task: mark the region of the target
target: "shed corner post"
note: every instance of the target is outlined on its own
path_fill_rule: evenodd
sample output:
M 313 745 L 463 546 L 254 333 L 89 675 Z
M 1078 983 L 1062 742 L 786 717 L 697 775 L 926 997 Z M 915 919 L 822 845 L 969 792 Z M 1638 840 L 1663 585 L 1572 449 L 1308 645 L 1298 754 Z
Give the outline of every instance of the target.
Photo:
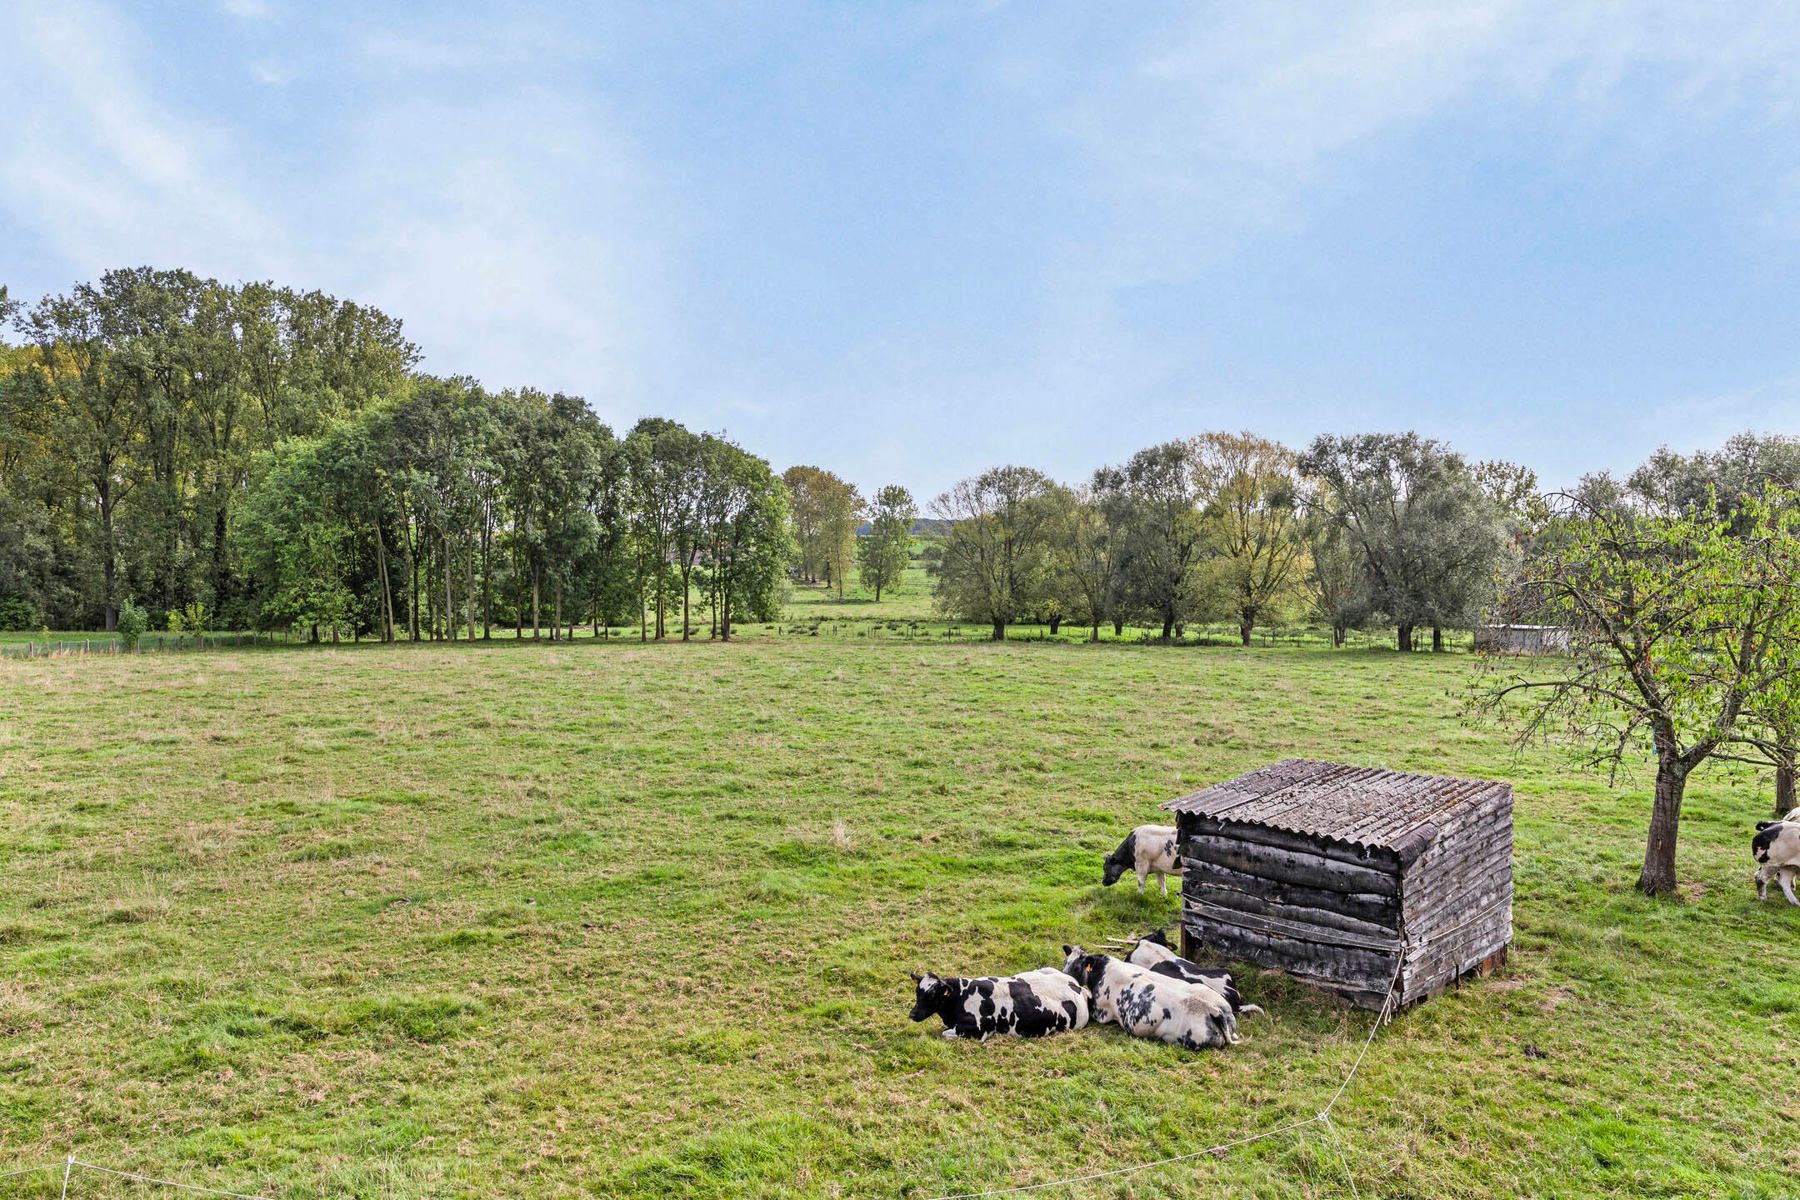
M 1193 816 L 1184 812 L 1176 812 L 1177 841 L 1176 850 L 1178 864 L 1181 868 L 1177 922 L 1179 930 L 1178 951 L 1181 957 L 1194 961 L 1200 948 L 1194 944 L 1189 924 L 1186 919 L 1191 888 L 1197 887 L 1191 880 L 1186 868 L 1188 855 L 1187 848 L 1193 833 Z

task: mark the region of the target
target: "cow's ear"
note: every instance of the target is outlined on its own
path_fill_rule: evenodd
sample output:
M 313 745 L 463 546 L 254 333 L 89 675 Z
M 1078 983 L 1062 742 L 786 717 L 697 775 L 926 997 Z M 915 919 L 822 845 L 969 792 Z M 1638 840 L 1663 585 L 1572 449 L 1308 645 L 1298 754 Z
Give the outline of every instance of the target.
M 911 978 L 914 983 L 922 982 L 922 976 L 917 973 L 911 973 Z
M 1073 953 L 1073 949 L 1069 944 L 1064 944 L 1062 948 L 1063 953 L 1066 957 Z

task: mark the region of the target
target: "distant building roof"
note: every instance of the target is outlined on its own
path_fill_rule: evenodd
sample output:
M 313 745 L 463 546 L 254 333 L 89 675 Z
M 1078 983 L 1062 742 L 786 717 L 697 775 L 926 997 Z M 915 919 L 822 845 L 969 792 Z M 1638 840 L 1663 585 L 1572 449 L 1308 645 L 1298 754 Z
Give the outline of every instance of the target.
M 1261 825 L 1298 834 L 1327 837 L 1353 846 L 1399 849 L 1435 834 L 1434 819 L 1499 792 L 1511 792 L 1507 783 L 1417 774 L 1297 758 L 1280 761 L 1229 781 L 1208 787 L 1163 804 L 1163 808 L 1178 813 L 1212 817 L 1221 821 Z

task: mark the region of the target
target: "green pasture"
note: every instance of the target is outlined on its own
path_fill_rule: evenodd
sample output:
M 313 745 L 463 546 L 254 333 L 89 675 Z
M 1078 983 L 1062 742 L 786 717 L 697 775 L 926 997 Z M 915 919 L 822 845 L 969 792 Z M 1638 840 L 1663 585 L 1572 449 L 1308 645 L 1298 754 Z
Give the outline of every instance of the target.
M 1164 799 L 1289 754 L 1513 780 L 1517 786 L 1516 941 L 1504 971 L 1409 1011 L 1381 1033 L 1334 1114 L 1344 1158 L 1319 1126 L 1156 1170 L 1036 1194 L 1054 1197 L 1339 1197 L 1396 1197 L 1783 1196 L 1800 1174 L 1800 910 L 1754 900 L 1746 842 L 1770 803 L 1766 779 L 1705 772 L 1689 791 L 1678 900 L 1653 902 L 1632 890 L 1649 803 L 1641 773 L 1610 787 L 1546 750 L 1515 758 L 1500 733 L 1456 719 L 1469 658 L 1304 644 L 1168 647 L 906 637 L 844 629 L 815 636 L 761 628 L 739 643 L 281 647 L 166 655 L 0 659 L 0 1172 L 65 1156 L 267 1197 L 912 1197 L 1016 1186 L 1188 1152 L 1313 1115 L 1332 1097 L 1371 1021 L 1273 974 L 1244 973 L 1244 992 L 1270 1011 L 1234 1050 L 1193 1054 L 1097 1028 L 1041 1042 L 952 1043 L 907 1020 L 911 972 L 1000 973 L 1056 962 L 1061 947 L 1169 923 L 1175 899 L 1099 887 L 1100 858 Z M 0 1180 L 0 1197 L 57 1197 L 61 1171 Z M 71 1197 L 144 1197 L 140 1186 L 77 1174 Z

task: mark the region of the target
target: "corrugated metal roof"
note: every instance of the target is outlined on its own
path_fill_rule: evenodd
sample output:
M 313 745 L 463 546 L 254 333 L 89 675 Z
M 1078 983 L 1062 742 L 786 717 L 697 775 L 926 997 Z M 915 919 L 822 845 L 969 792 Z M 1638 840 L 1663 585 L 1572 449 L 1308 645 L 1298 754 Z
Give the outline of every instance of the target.
M 1165 803 L 1162 808 L 1179 813 L 1206 815 L 1229 821 L 1257 824 L 1296 833 L 1323 836 L 1357 846 L 1396 848 L 1409 835 L 1450 811 L 1510 787 L 1506 783 L 1425 775 L 1296 758 L 1282 761 Z

